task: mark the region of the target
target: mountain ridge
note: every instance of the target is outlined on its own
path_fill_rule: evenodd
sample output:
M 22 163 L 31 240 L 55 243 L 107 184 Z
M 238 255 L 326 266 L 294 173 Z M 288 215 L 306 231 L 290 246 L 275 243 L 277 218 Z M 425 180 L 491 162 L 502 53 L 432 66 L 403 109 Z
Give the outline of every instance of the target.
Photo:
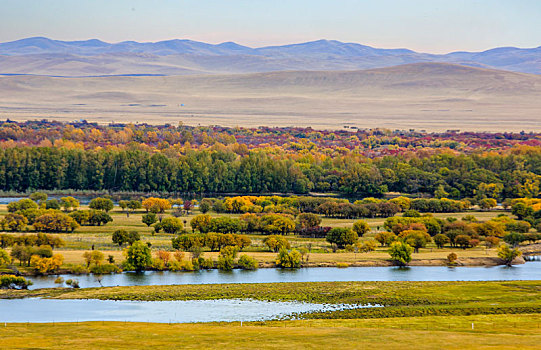
M 324 39 L 301 43 L 253 48 L 241 45 L 231 41 L 218 44 L 212 44 L 185 39 L 176 39 L 154 42 L 123 41 L 116 43 L 109 43 L 96 39 L 73 41 L 55 40 L 43 37 L 32 37 L 0 44 L 0 74 L 22 74 L 76 76 L 143 74 L 177 75 L 194 74 L 229 74 L 266 72 L 288 70 L 356 70 L 387 67 L 411 63 L 432 62 L 452 63 L 468 66 L 481 67 L 526 73 L 541 74 L 541 47 L 529 48 L 501 47 L 478 52 L 457 51 L 442 55 L 416 52 L 405 48 L 388 49 L 376 48 L 356 43 L 346 43 L 335 40 Z

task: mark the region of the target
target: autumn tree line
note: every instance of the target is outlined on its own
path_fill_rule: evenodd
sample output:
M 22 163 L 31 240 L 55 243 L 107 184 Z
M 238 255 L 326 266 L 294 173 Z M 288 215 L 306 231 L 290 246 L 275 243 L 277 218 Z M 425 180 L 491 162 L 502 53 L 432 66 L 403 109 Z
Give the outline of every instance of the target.
M 219 193 L 282 193 L 335 192 L 358 197 L 380 197 L 387 192 L 434 196 L 438 198 L 462 199 L 467 198 L 473 202 L 489 198 L 500 201 L 506 198 L 538 197 L 540 192 L 541 170 L 541 147 L 518 148 L 506 152 L 461 154 L 454 152 L 385 156 L 371 159 L 351 152 L 333 155 L 302 153 L 294 155 L 263 149 L 236 153 L 231 150 L 222 148 L 199 150 L 189 150 L 182 154 L 170 154 L 153 150 L 103 148 L 89 149 L 73 149 L 50 147 L 18 147 L 0 149 L 0 190 L 7 191 L 26 192 L 37 189 L 46 190 L 77 190 L 151 192 L 184 194 Z

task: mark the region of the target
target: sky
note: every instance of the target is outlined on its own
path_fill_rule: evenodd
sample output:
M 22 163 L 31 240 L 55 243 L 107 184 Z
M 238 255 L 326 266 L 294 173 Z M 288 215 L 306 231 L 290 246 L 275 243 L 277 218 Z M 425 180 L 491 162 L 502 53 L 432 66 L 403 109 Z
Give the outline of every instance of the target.
M 407 48 L 422 52 L 441 53 L 456 51 L 479 51 L 500 46 L 541 47 L 541 0 L 299 0 L 0 0 L 0 42 L 12 41 L 28 37 L 41 36 L 59 40 L 82 40 L 94 38 L 109 42 L 133 41 L 156 41 L 174 39 L 188 39 L 213 43 L 232 41 L 252 47 L 287 44 L 323 39 L 354 42 L 381 48 Z

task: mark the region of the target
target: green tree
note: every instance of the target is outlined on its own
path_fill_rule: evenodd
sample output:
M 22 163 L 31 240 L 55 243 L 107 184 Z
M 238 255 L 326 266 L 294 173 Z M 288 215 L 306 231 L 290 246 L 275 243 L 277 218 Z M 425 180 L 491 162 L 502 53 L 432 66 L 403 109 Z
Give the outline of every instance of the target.
M 379 242 L 382 246 L 388 246 L 397 239 L 397 235 L 392 232 L 382 231 L 384 232 L 378 232 L 374 237 L 375 240 Z
M 396 263 L 401 266 L 407 266 L 412 258 L 412 254 L 414 249 L 406 243 L 401 241 L 396 241 L 391 244 L 389 250 L 390 255 L 392 260 Z
M 163 229 L 164 233 L 174 234 L 178 233 L 182 231 L 184 227 L 182 220 L 178 218 L 174 217 L 167 217 L 161 221 L 161 223 L 156 224 L 154 227 L 156 231 L 157 232 L 158 232 Z
M 61 212 L 49 212 L 38 217 L 33 224 L 35 230 L 43 232 L 73 232 L 79 225 L 72 217 L 65 214 Z
M 10 231 L 24 231 L 28 222 L 27 218 L 22 215 L 14 213 L 9 213 L 5 215 L 5 216 L 0 222 L 0 226 L 1 226 L 3 230 Z
M 479 207 L 484 210 L 489 210 L 497 206 L 497 202 L 495 199 L 491 198 L 485 198 L 479 201 Z
M 238 247 L 232 246 L 226 246 L 221 249 L 218 258 L 217 266 L 221 270 L 229 271 L 233 269 L 234 265 L 234 259 L 236 258 L 238 251 Z
M 206 199 L 202 199 L 199 205 L 199 208 L 200 212 L 204 214 L 210 211 L 212 207 L 213 204 L 211 200 L 204 198 Z
M 206 214 L 202 214 L 195 216 L 190 222 L 190 227 L 191 225 L 193 231 L 198 231 L 202 233 L 206 233 L 209 232 L 211 221 L 212 219 L 210 215 Z
M 514 248 L 524 241 L 525 241 L 525 237 L 523 233 L 515 232 L 513 232 L 508 234 L 503 237 L 504 242 L 505 242 L 510 245 Z
M 29 209 L 36 209 L 39 207 L 38 206 L 33 200 L 29 199 L 21 199 L 21 200 L 14 202 L 9 203 L 7 207 L 8 211 L 9 212 L 13 213 L 14 212 L 21 211 Z
M 450 243 L 450 241 L 449 237 L 443 234 L 438 234 L 433 237 L 434 242 L 437 246 L 440 249 L 444 247 L 445 245 Z
M 415 253 L 418 253 L 420 248 L 424 248 L 430 241 L 431 243 L 431 238 L 429 234 L 424 231 L 418 230 L 406 230 L 401 233 L 401 237 L 403 238 L 404 242 L 413 247 Z
M 112 217 L 106 212 L 98 210 L 90 210 L 89 215 L 88 224 L 92 226 L 101 226 L 113 221 Z
M 533 209 L 532 207 L 520 202 L 518 202 L 512 206 L 512 214 L 517 216 L 518 219 L 521 220 L 525 218 L 533 215 Z
M 126 243 L 131 246 L 135 241 L 139 241 L 140 240 L 140 236 L 138 232 L 134 231 L 128 232 L 124 230 L 120 229 L 122 230 L 117 230 L 113 232 L 112 238 L 112 242 L 121 246 Z
M 155 213 L 149 212 L 151 213 L 144 214 L 142 217 L 142 222 L 146 224 L 149 227 L 153 224 L 157 222 L 157 217 Z
M 319 226 L 321 222 L 321 218 L 317 215 L 310 213 L 302 213 L 298 215 L 297 220 L 301 229 L 313 228 Z
M 340 248 L 344 248 L 347 245 L 352 245 L 356 243 L 358 239 L 357 233 L 351 229 L 347 228 L 337 227 L 330 230 L 327 234 L 326 239 L 328 243 L 335 244 Z
M 128 266 L 138 272 L 143 270 L 152 263 L 152 258 L 150 249 L 147 244 L 140 241 L 136 241 L 130 246 L 126 250 L 126 261 Z
M 239 257 L 238 261 L 238 265 L 244 270 L 254 270 L 258 268 L 258 263 L 256 259 L 252 257 L 245 254 L 244 254 Z
M 0 249 L 0 267 L 5 265 L 9 265 L 11 263 L 11 259 L 7 252 L 3 249 Z
M 370 231 L 370 227 L 366 221 L 362 220 L 359 220 L 354 223 L 352 228 L 354 232 L 356 232 L 359 237 L 363 237 L 362 236 Z
M 276 266 L 283 268 L 297 268 L 301 267 L 301 253 L 295 249 L 289 251 L 283 247 L 279 252 L 276 261 Z
M 463 249 L 469 248 L 470 244 L 471 237 L 467 235 L 457 235 L 455 239 L 454 240 L 456 245 L 457 245 Z
M 33 192 L 29 197 L 31 200 L 39 204 L 46 201 L 48 197 L 49 196 L 45 193 L 41 192 Z
M 74 197 L 68 196 L 67 197 L 63 197 L 60 199 L 60 203 L 63 209 L 68 212 L 76 209 L 80 206 L 80 202 L 76 199 Z
M 498 249 L 498 257 L 502 259 L 507 266 L 511 266 L 514 259 L 522 255 L 522 253 L 516 248 L 511 249 L 510 247 L 504 244 L 502 244 Z
M 113 209 L 114 205 L 113 201 L 111 199 L 107 198 L 98 197 L 93 199 L 92 199 L 89 204 L 89 208 L 97 210 L 102 210 L 106 212 L 108 212 Z
M 282 249 L 290 249 L 290 244 L 288 240 L 284 237 L 280 235 L 271 235 L 264 238 L 263 242 L 271 251 L 276 252 L 280 251 Z

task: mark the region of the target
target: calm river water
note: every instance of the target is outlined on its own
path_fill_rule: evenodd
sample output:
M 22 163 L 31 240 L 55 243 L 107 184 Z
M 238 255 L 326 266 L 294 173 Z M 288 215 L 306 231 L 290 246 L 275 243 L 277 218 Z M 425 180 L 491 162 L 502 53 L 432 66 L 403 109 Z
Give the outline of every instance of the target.
M 511 267 L 500 266 L 488 267 L 465 267 L 417 266 L 405 268 L 391 267 L 309 268 L 290 270 L 267 268 L 259 269 L 254 271 L 236 270 L 229 272 L 214 270 L 195 272 L 147 272 L 138 274 L 128 272 L 117 274 L 100 276 L 102 286 L 172 285 L 177 284 L 202 284 L 299 282 L 348 281 L 470 281 L 493 280 L 541 280 L 541 261 L 533 261 Z M 78 279 L 81 288 L 94 287 L 100 287 L 100 282 L 96 276 L 90 275 L 61 275 L 65 279 Z M 30 278 L 34 283 L 31 289 L 55 287 L 54 281 L 57 276 L 36 277 Z

